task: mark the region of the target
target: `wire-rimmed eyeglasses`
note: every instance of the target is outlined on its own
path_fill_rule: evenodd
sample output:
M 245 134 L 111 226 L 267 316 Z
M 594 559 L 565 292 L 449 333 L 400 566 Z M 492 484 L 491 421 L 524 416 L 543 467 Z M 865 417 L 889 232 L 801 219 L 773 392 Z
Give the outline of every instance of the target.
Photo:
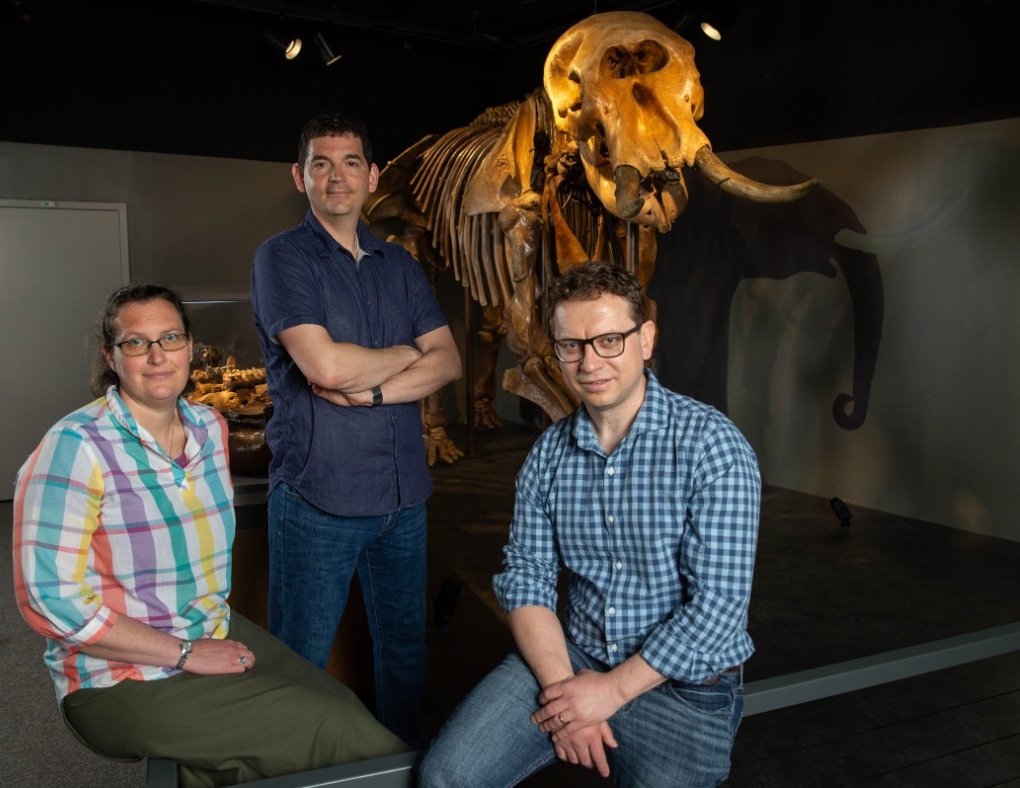
M 585 346 L 590 345 L 598 356 L 605 358 L 613 358 L 622 355 L 625 349 L 625 338 L 640 330 L 641 326 L 637 325 L 628 331 L 602 334 L 588 339 L 577 339 L 569 338 L 552 341 L 554 352 L 560 361 L 571 363 L 580 361 L 584 358 Z
M 183 349 L 187 344 L 189 335 L 185 333 L 167 333 L 156 339 L 149 339 L 137 337 L 112 344 L 119 348 L 127 356 L 141 356 L 146 355 L 150 352 L 152 345 L 158 344 L 164 352 L 171 352 Z

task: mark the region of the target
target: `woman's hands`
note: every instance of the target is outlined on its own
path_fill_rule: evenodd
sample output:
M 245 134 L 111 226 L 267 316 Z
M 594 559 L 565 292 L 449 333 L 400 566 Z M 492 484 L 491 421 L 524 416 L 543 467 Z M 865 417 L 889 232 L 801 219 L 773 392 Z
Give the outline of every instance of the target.
M 117 617 L 111 629 L 97 642 L 80 647 L 84 653 L 107 660 L 172 668 L 176 665 L 180 657 L 181 639 L 165 632 L 159 631 L 130 617 L 121 615 Z M 255 665 L 255 654 L 245 645 L 235 640 L 208 638 L 192 640 L 192 650 L 183 667 L 183 671 L 205 675 L 243 673 Z
M 202 675 L 239 674 L 251 669 L 255 663 L 255 655 L 248 647 L 238 641 L 204 638 L 192 642 L 192 651 L 183 668 L 184 671 Z

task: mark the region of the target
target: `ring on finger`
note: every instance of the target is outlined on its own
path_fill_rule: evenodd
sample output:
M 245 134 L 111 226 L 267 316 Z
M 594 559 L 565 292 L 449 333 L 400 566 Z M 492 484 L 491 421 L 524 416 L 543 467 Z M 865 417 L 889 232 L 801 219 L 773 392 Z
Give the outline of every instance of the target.
M 240 656 L 238 659 L 239 664 L 244 665 L 246 665 L 248 661 L 246 656 Z
M 557 717 L 560 723 L 565 726 L 567 724 L 564 720 L 562 716 L 562 714 L 557 714 Z

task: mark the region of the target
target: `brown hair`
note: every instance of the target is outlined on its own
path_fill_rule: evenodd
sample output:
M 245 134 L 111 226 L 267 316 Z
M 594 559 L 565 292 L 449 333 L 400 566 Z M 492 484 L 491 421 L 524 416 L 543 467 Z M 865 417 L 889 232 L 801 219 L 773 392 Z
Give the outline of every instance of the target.
M 362 121 L 337 113 L 319 115 L 306 122 L 301 132 L 299 143 L 298 158 L 297 162 L 299 169 L 303 170 L 307 159 L 310 142 L 317 137 L 350 135 L 360 139 L 363 153 L 368 165 L 373 163 L 371 144 L 369 140 L 366 126 Z
M 640 280 L 635 275 L 612 263 L 593 261 L 589 261 L 568 270 L 554 281 L 553 285 L 547 296 L 548 334 L 552 337 L 552 322 L 556 307 L 562 303 L 574 300 L 594 300 L 605 294 L 619 296 L 627 301 L 633 318 L 638 325 L 645 322 L 645 298 Z

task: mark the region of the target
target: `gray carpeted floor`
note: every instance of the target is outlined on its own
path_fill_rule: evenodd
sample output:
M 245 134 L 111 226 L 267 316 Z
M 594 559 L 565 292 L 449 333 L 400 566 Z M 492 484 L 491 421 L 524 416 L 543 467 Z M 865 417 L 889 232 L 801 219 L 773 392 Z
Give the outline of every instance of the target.
M 4 788 L 138 788 L 145 785 L 145 763 L 115 763 L 100 758 L 77 742 L 63 724 L 55 699 L 53 687 L 43 663 L 44 640 L 31 629 L 20 616 L 15 602 L 11 556 L 12 538 L 12 502 L 0 502 L 0 533 L 3 537 L 4 554 L 0 564 L 0 785 Z

